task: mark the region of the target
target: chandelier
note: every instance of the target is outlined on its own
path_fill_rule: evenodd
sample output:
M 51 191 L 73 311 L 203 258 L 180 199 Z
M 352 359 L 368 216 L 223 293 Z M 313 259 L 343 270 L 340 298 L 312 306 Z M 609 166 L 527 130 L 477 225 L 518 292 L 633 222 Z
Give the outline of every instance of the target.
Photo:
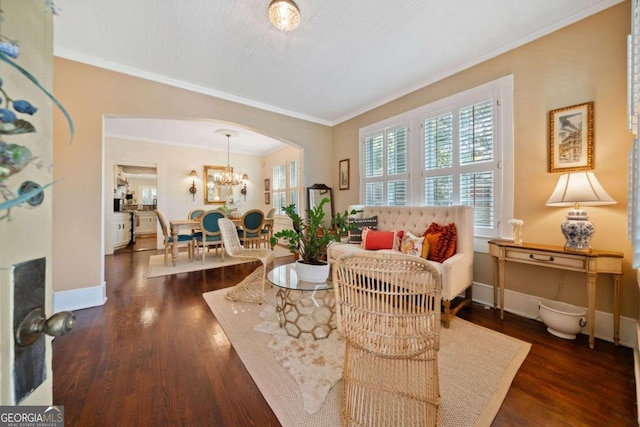
M 300 22 L 300 12 L 296 4 L 291 0 L 272 0 L 269 6 L 269 19 L 274 26 L 283 31 L 290 31 L 296 28 Z
M 230 165 L 229 158 L 229 149 L 230 151 L 229 141 L 231 134 L 226 132 L 227 142 L 227 165 L 223 172 L 216 173 L 213 178 L 214 182 L 217 186 L 236 186 L 242 184 L 242 179 L 245 177 L 238 174 L 233 174 L 233 169 Z

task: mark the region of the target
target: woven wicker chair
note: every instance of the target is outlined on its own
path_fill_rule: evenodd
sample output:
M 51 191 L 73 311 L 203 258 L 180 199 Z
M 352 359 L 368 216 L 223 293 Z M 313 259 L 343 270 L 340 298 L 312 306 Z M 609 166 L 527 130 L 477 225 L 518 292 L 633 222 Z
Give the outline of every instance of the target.
M 224 248 L 228 256 L 233 257 L 258 260 L 262 263 L 262 267 L 258 268 L 241 282 L 236 285 L 226 293 L 226 298 L 235 301 L 242 301 L 262 303 L 264 299 L 264 287 L 267 271 L 267 266 L 272 263 L 274 259 L 274 255 L 272 249 L 249 249 L 245 248 L 241 245 L 235 225 L 231 220 L 222 217 L 218 222 L 223 242 Z
M 425 260 L 418 257 L 400 254 L 379 254 L 368 252 L 339 257 L 333 267 L 333 281 L 336 303 L 337 329 L 346 339 L 343 381 L 342 414 L 343 426 L 429 426 L 440 425 L 440 399 L 437 354 L 439 343 L 441 288 L 440 273 Z

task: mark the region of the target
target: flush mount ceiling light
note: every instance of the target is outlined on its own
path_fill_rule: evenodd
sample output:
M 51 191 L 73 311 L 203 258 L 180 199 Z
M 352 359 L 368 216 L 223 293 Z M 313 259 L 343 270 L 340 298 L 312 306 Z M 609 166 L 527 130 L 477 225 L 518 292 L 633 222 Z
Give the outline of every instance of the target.
M 274 26 L 283 31 L 290 31 L 296 28 L 300 22 L 300 12 L 296 4 L 291 0 L 272 0 L 269 6 L 269 19 Z

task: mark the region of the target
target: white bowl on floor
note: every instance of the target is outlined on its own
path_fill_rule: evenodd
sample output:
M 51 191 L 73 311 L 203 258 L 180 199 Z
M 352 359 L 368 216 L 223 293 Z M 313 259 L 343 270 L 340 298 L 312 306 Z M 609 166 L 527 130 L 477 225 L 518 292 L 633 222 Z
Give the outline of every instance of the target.
M 575 339 L 577 334 L 581 332 L 582 328 L 586 325 L 586 310 L 569 304 L 557 301 L 545 301 L 539 303 L 539 309 L 540 317 L 547 327 L 547 331 L 552 334 L 561 338 L 568 339 Z

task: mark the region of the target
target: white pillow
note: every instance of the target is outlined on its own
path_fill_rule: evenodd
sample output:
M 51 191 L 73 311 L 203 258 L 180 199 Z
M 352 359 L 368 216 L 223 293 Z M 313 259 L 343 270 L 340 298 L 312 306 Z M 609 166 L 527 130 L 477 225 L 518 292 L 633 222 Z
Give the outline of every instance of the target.
M 402 253 L 417 256 L 421 256 L 423 247 L 424 240 L 424 236 L 422 237 L 415 236 L 414 234 L 409 231 L 405 231 L 400 245 L 400 250 Z

